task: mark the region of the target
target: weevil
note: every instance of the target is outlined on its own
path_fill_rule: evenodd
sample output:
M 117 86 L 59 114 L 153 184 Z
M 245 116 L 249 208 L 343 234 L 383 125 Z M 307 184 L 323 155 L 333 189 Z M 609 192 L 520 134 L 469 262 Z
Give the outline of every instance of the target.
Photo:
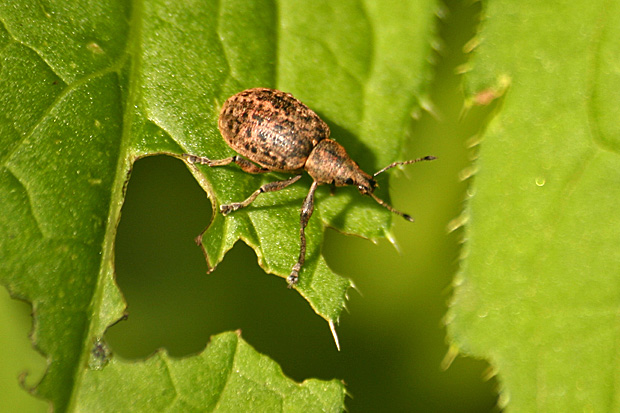
M 312 177 L 313 182 L 301 208 L 300 219 L 300 254 L 287 279 L 290 288 L 298 283 L 300 271 L 305 261 L 306 249 L 305 229 L 314 209 L 314 195 L 318 185 L 327 184 L 338 187 L 355 185 L 362 195 L 369 195 L 380 205 L 410 221 L 414 221 L 411 216 L 395 209 L 374 194 L 377 184 L 374 177 L 396 166 L 437 159 L 431 156 L 400 162 L 395 162 L 383 168 L 371 176 L 365 172 L 348 155 L 343 146 L 331 139 L 329 126 L 313 111 L 289 93 L 267 88 L 252 88 L 236 94 L 226 100 L 221 110 L 218 123 L 219 129 L 226 143 L 239 154 L 227 158 L 216 160 L 184 153 L 183 158 L 189 163 L 197 163 L 214 167 L 235 163 L 244 171 L 250 173 L 282 172 L 296 174 L 289 179 L 267 183 L 259 188 L 243 201 L 220 205 L 220 212 L 224 215 L 248 206 L 262 193 L 282 190 L 298 181 L 304 170 Z

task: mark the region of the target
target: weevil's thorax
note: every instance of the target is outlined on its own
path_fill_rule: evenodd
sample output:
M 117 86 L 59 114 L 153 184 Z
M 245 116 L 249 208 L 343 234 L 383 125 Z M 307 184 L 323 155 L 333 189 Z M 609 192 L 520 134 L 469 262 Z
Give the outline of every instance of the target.
M 320 184 L 332 184 L 336 186 L 357 186 L 362 195 L 373 192 L 376 187 L 376 183 L 373 178 L 362 170 L 349 156 L 342 145 L 331 139 L 324 139 L 316 146 L 306 161 L 305 168 L 309 175 Z
M 330 135 L 329 127 L 320 119 L 318 115 L 290 94 L 275 90 L 262 88 L 247 89 L 231 97 L 224 103 L 219 118 L 219 128 L 223 137 L 230 147 L 250 160 L 270 170 L 286 172 L 302 170 L 308 156 L 316 144 Z

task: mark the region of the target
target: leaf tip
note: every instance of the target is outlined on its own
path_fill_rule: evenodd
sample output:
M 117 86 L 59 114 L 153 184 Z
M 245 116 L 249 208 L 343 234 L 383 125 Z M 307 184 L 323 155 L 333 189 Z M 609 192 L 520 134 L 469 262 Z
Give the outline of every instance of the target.
M 478 169 L 477 165 L 471 165 L 469 166 L 464 168 L 459 172 L 458 176 L 460 181 L 465 181 L 472 177 L 477 173 Z
M 460 352 L 458 347 L 454 344 L 452 344 L 449 348 L 440 365 L 442 370 L 444 371 L 448 369 L 451 365 Z
M 490 380 L 498 374 L 497 368 L 493 365 L 489 365 L 484 371 L 482 375 L 482 380 L 486 381 Z
M 476 92 L 474 95 L 467 99 L 466 105 L 467 107 L 476 106 L 486 106 L 490 105 L 505 95 L 512 82 L 512 78 L 507 74 L 502 74 L 497 77 L 495 84 Z
M 351 279 L 349 284 L 351 288 L 355 290 L 362 298 L 364 296 L 357 286 Z M 348 294 L 346 296 L 347 300 L 349 299 Z
M 469 214 L 468 214 L 464 212 L 464 213 L 453 219 L 447 224 L 446 229 L 448 233 L 451 233 L 464 226 L 469 220 Z
M 425 111 L 430 114 L 433 118 L 437 120 L 441 120 L 443 118 L 442 117 L 439 111 L 433 102 L 428 97 L 424 97 L 420 99 L 420 107 Z
M 335 329 L 335 325 L 332 319 L 328 321 L 330 328 L 330 330 L 332 334 L 334 341 L 338 350 L 339 352 L 340 350 L 340 346 L 339 339 L 337 333 Z

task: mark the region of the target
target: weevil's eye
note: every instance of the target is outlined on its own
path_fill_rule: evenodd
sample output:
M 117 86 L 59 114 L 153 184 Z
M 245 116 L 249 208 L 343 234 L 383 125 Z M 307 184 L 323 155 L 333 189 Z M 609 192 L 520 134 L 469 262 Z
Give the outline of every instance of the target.
M 364 194 L 373 193 L 377 185 L 376 181 L 373 179 L 368 179 L 362 184 L 357 186 L 361 194 Z
M 348 185 L 352 185 L 354 183 L 352 178 L 348 178 L 345 180 L 345 184 Z

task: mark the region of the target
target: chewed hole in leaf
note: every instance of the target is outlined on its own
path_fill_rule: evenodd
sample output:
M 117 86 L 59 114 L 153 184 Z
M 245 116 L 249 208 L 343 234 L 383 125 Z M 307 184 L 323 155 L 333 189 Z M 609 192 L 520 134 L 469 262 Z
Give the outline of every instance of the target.
M 3 326 L 3 334 L 0 340 L 3 350 L 10 356 L 2 359 L 2 369 L 0 373 L 0 380 L 3 384 L 2 397 L 5 401 L 4 408 L 11 410 L 11 406 L 15 406 L 19 403 L 19 409 L 44 412 L 47 408 L 47 403 L 32 397 L 20 386 L 20 380 L 27 388 L 35 385 L 41 378 L 46 368 L 45 358 L 32 347 L 29 336 L 32 327 L 31 306 L 24 302 L 11 298 L 5 287 L 0 287 L 0 322 Z M 19 375 L 19 381 L 15 380 Z
M 200 251 L 192 240 L 210 218 L 211 208 L 207 197 L 181 163 L 169 157 L 159 156 L 141 159 L 136 162 L 127 189 L 127 193 L 116 238 L 115 261 L 117 282 L 128 304 L 128 319 L 109 329 L 106 339 L 117 354 L 130 358 L 147 356 L 160 347 L 165 347 L 173 355 L 183 355 L 200 351 L 214 331 L 191 324 L 201 313 L 200 293 L 206 288 L 205 265 Z
M 334 356 L 335 350 L 331 335 L 324 321 L 309 310 L 307 302 L 298 294 L 287 288 L 282 279 L 264 272 L 259 266 L 255 252 L 241 241 L 237 242 L 211 274 L 205 273 L 207 269 L 201 249 L 193 240 L 209 223 L 212 208 L 206 196 L 182 162 L 171 157 L 158 156 L 141 159 L 135 163 L 128 187 L 116 241 L 116 266 L 117 282 L 128 304 L 128 318 L 111 327 L 105 336 L 114 353 L 125 358 L 145 358 L 159 348 L 165 347 L 171 355 L 181 357 L 201 351 L 214 334 L 239 329 L 257 350 L 268 353 L 281 364 L 286 374 L 298 380 L 314 375 L 329 378 L 338 376 L 328 361 L 329 355 Z

